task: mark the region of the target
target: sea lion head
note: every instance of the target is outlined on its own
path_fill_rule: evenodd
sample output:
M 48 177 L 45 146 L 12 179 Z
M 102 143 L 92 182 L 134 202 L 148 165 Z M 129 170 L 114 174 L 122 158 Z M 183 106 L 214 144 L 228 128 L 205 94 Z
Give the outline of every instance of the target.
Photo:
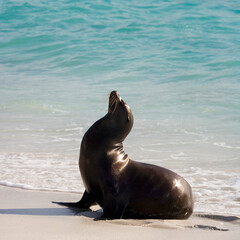
M 122 142 L 130 132 L 134 122 L 132 112 L 130 108 L 123 100 L 120 96 L 117 91 L 112 91 L 109 96 L 108 116 L 109 122 L 109 126 L 111 129 L 112 134 L 114 134 L 117 140 L 118 141 Z

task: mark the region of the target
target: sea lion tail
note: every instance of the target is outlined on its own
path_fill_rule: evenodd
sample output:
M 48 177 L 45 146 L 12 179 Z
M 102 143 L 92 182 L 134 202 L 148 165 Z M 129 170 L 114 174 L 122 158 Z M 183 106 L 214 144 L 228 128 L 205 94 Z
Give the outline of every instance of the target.
M 80 200 L 79 202 L 58 202 L 52 201 L 52 203 L 57 204 L 63 206 L 74 208 L 87 208 L 81 205 L 83 204 L 80 204 Z

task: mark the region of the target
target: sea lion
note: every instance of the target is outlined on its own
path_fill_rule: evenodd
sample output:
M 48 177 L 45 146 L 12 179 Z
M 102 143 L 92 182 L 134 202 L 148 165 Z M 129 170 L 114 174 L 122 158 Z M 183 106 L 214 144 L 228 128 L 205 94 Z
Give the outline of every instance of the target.
M 191 187 L 186 180 L 177 174 L 167 169 L 157 166 L 149 164 L 137 162 L 130 159 L 123 149 L 123 142 L 131 130 L 133 125 L 133 117 L 131 109 L 121 98 L 117 91 L 112 91 L 109 97 L 108 113 L 92 125 L 85 134 L 82 140 L 79 161 L 79 166 L 83 182 L 86 189 L 81 200 L 76 203 L 58 203 L 70 207 L 87 208 L 96 203 L 100 205 L 103 209 L 102 219 L 137 218 L 183 219 L 189 218 L 193 211 L 193 203 Z

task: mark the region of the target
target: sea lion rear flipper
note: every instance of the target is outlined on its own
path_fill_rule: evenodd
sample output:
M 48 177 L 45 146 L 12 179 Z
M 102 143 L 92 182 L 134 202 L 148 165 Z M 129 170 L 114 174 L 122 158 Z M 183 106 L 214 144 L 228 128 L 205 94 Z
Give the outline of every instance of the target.
M 95 200 L 92 198 L 91 194 L 89 194 L 85 189 L 85 191 L 80 201 L 76 202 L 53 202 L 51 203 L 55 203 L 60 205 L 74 208 L 78 208 L 89 209 L 91 206 L 95 204 Z

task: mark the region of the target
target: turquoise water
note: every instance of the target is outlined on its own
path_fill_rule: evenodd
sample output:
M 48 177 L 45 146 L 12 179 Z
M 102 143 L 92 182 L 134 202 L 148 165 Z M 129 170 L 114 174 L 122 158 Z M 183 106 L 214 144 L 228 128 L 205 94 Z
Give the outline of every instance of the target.
M 211 1 L 106 1 L 76 1 L 70 0 L 46 1 L 0 0 L 0 157 L 1 171 L 0 184 L 27 188 L 68 191 L 83 191 L 83 186 L 79 176 L 77 162 L 81 138 L 90 125 L 105 114 L 107 110 L 108 93 L 112 90 L 118 90 L 123 99 L 131 106 L 135 119 L 133 130 L 125 142 L 125 149 L 132 159 L 153 163 L 176 170 L 192 184 L 195 196 L 196 211 L 213 211 L 240 214 L 240 39 L 240 2 L 236 0 L 228 1 L 215 0 Z

